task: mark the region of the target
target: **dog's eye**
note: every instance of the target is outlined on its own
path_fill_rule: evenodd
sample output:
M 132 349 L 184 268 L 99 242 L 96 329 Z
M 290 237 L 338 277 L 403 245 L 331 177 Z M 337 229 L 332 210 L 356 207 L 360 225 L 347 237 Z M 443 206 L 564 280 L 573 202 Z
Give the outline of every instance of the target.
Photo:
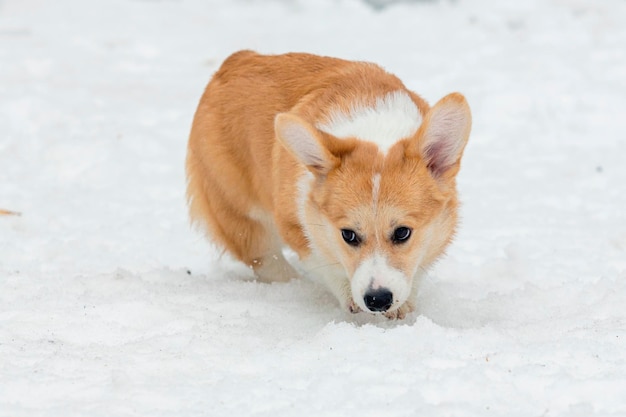
M 397 244 L 402 243 L 409 239 L 411 235 L 411 229 L 407 227 L 402 226 L 395 229 L 393 233 L 392 239 L 391 239 L 393 243 Z
M 357 234 L 353 230 L 347 229 L 341 229 L 342 237 L 346 243 L 352 246 L 358 246 L 361 242 L 361 240 Z

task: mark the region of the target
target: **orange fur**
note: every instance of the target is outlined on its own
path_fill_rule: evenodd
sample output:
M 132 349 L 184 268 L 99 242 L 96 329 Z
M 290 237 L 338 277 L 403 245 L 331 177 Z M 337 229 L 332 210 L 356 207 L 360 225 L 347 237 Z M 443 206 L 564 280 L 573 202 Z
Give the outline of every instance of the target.
M 238 259 L 252 267 L 259 278 L 265 281 L 288 280 L 298 275 L 284 259 L 281 251 L 285 245 L 293 249 L 312 271 L 323 276 L 344 307 L 354 311 L 371 307 L 359 292 L 370 293 L 380 287 L 395 288 L 392 305 L 382 310 L 388 317 L 401 317 L 414 309 L 414 298 L 420 273 L 439 257 L 451 241 L 457 221 L 457 200 L 455 178 L 460 166 L 460 158 L 469 134 L 471 118 L 465 99 L 457 93 L 446 96 L 431 109 L 425 101 L 405 87 L 399 79 L 373 64 L 296 53 L 272 56 L 259 55 L 251 51 L 240 51 L 227 58 L 206 88 L 195 115 L 188 146 L 187 168 L 191 220 L 201 223 L 210 237 Z M 414 134 L 399 139 L 385 153 L 374 143 L 359 137 L 337 137 L 319 127 L 343 123 L 350 129 L 386 128 L 384 116 L 399 113 L 400 123 L 410 115 L 416 118 Z M 410 228 L 411 236 L 405 243 L 389 240 L 398 227 Z M 361 238 L 358 247 L 345 243 L 341 229 L 355 231 Z

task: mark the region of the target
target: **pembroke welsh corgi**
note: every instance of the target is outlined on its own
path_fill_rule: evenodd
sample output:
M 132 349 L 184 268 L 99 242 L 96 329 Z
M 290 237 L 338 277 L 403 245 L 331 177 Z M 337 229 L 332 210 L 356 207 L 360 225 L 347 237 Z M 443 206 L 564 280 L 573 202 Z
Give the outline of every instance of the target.
M 465 98 L 457 92 L 447 95 L 431 107 L 421 97 L 406 88 L 398 78 L 374 64 L 299 53 L 264 55 L 242 50 L 227 58 L 208 84 L 197 108 L 189 140 L 186 164 L 190 215 L 223 250 L 252 268 L 259 281 L 287 281 L 299 275 L 282 254 L 285 246 L 297 252 L 303 272 L 322 278 L 344 309 L 354 313 L 361 311 L 381 313 L 390 318 L 402 318 L 415 309 L 418 284 L 425 270 L 443 253 L 456 231 L 458 202 L 455 179 L 471 127 L 471 113 Z

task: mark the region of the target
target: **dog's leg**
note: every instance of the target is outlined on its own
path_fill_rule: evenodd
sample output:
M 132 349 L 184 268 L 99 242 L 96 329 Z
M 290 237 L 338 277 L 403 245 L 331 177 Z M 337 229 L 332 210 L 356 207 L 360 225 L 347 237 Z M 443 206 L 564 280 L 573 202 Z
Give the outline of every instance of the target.
M 404 319 L 406 315 L 412 313 L 416 308 L 417 296 L 420 282 L 425 273 L 420 268 L 414 276 L 412 281 L 411 290 L 409 296 L 405 302 L 398 309 L 391 312 L 385 313 L 385 316 L 390 319 Z
M 262 210 L 251 210 L 249 219 L 255 226 L 253 232 L 249 235 L 248 240 L 247 257 L 243 261 L 252 267 L 258 279 L 263 282 L 286 282 L 299 276 L 299 275 L 287 261 L 284 257 L 282 251 L 283 243 L 277 231 L 275 223 L 273 219 L 269 213 Z
M 287 281 L 299 275 L 291 266 L 282 255 L 282 242 L 278 236 L 274 223 L 270 216 L 261 209 L 242 211 L 242 205 L 235 194 L 229 193 L 222 181 L 218 181 L 213 173 L 197 158 L 196 153 L 190 151 L 187 159 L 188 187 L 187 194 L 190 204 L 190 212 L 192 220 L 202 226 L 214 242 L 225 248 L 227 252 L 253 269 L 258 279 L 264 282 Z M 245 183 L 235 178 L 228 187 L 245 189 Z
M 234 230 L 223 230 L 223 236 L 234 255 L 243 262 L 254 270 L 256 277 L 263 282 L 286 282 L 299 276 L 298 274 L 282 255 L 282 243 L 275 231 L 272 222 L 268 222 L 247 216 L 237 216 L 237 220 L 231 220 L 226 223 L 237 226 Z
M 294 278 L 297 278 L 299 275 L 285 259 L 281 251 L 277 251 L 260 257 L 254 258 L 251 263 L 251 265 L 258 279 L 263 282 L 286 282 Z
M 359 313 L 361 310 L 353 300 L 350 284 L 345 272 L 340 264 L 329 264 L 326 259 L 314 253 L 301 260 L 306 274 L 323 280 L 329 290 L 337 298 L 343 310 L 353 313 Z
M 324 280 L 327 286 L 339 301 L 343 309 L 351 313 L 357 313 L 362 310 L 357 306 L 352 297 L 352 293 L 349 281 L 347 280 L 342 270 L 339 274 L 324 274 Z
M 244 215 L 237 215 L 229 211 L 221 214 L 220 231 L 220 239 L 229 251 L 238 259 L 253 269 L 256 276 L 261 282 L 286 282 L 299 276 L 298 274 L 282 255 L 282 243 L 270 224 Z M 232 227 L 224 227 L 228 224 Z
M 414 311 L 415 311 L 415 300 L 410 298 L 397 309 L 391 312 L 387 312 L 384 314 L 387 318 L 392 319 L 405 319 L 406 315 Z

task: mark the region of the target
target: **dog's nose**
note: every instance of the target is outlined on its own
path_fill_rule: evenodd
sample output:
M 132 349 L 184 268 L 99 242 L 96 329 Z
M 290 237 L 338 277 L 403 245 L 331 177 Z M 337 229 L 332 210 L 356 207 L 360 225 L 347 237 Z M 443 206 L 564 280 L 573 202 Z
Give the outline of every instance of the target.
M 393 294 L 388 290 L 384 288 L 380 288 L 382 289 L 372 290 L 367 292 L 364 297 L 364 301 L 366 306 L 370 311 L 377 312 L 382 312 L 386 311 L 390 308 L 393 303 Z

